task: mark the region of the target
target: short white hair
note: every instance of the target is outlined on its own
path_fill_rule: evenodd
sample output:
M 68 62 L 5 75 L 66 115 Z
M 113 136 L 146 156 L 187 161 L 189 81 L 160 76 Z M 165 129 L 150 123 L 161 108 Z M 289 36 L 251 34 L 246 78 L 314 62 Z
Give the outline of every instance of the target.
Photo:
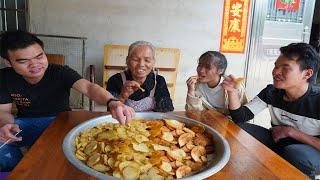
M 133 43 L 129 46 L 128 55 L 129 58 L 130 56 L 136 47 L 137 48 L 139 46 L 143 46 L 141 45 L 147 46 L 152 50 L 153 58 L 155 57 L 155 48 L 150 42 L 144 41 L 137 41 Z

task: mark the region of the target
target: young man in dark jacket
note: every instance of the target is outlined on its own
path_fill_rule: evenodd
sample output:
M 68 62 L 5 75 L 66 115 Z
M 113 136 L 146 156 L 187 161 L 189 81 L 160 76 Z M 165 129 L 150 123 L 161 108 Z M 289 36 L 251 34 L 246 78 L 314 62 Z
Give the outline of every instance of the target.
M 319 55 L 310 45 L 303 43 L 294 43 L 280 48 L 281 53 L 276 62 L 272 73 L 273 79 L 273 84 L 268 86 L 264 89 L 253 99 L 248 104 L 241 106 L 236 89 L 237 85 L 233 76 L 229 76 L 224 80 L 223 85 L 224 89 L 227 90 L 229 97 L 229 105 L 230 113 L 234 122 L 238 123 L 245 130 L 306 174 L 313 178 L 320 173 L 320 89 L 311 83 L 314 79 L 317 73 L 320 59 Z M 272 128 L 269 130 L 262 127 L 247 123 L 242 123 L 251 119 L 265 108 L 268 108 L 271 116 L 271 120 Z

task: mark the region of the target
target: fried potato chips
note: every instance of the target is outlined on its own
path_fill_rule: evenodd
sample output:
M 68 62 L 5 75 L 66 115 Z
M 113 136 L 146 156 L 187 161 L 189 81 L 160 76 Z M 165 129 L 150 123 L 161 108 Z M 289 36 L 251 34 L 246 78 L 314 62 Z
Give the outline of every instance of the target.
M 207 163 L 209 154 L 212 154 L 214 149 L 210 134 L 206 133 L 204 127 L 198 126 L 186 127 L 184 123 L 170 119 L 160 119 L 158 120 L 135 120 L 125 126 L 114 123 L 105 123 L 81 132 L 74 140 L 75 152 L 75 156 L 91 168 L 102 173 L 124 179 L 139 179 L 143 180 L 156 179 L 172 179 L 185 177 L 202 169 Z

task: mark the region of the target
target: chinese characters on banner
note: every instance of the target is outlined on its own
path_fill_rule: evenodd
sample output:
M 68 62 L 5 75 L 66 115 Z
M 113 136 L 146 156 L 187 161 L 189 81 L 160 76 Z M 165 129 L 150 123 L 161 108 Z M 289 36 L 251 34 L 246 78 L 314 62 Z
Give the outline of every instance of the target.
M 297 11 L 299 10 L 300 0 L 276 0 L 276 7 L 277 9 L 288 10 Z
M 247 27 L 248 23 L 249 9 L 250 0 L 225 0 L 224 4 L 224 8 L 222 28 L 220 44 L 220 52 L 235 53 L 243 53 L 245 49 L 246 43 Z

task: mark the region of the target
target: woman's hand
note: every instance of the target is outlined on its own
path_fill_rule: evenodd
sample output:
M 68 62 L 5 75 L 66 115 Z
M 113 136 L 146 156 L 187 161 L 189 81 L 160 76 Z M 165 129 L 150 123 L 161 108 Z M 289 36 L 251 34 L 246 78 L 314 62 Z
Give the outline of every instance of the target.
M 188 94 L 189 94 L 194 96 L 195 90 L 195 85 L 197 82 L 198 77 L 196 76 L 192 76 L 186 81 L 188 89 Z
M 6 142 L 4 141 L 10 140 L 10 142 L 18 141 L 22 141 L 22 137 L 17 137 L 12 134 L 12 132 L 19 132 L 20 130 L 18 125 L 16 124 L 7 124 L 3 126 L 0 129 L 0 141 Z
M 123 86 L 120 94 L 119 98 L 121 102 L 125 102 L 126 99 L 137 90 L 140 88 L 140 84 L 138 82 L 134 81 L 126 81 Z

